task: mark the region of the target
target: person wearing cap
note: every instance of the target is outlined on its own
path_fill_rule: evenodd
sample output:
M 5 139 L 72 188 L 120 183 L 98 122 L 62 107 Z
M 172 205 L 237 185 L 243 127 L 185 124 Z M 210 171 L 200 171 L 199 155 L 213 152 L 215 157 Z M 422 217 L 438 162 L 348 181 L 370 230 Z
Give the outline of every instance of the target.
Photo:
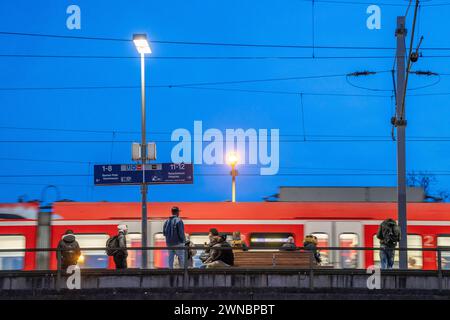
M 117 246 L 119 249 L 114 252 L 113 259 L 117 270 L 118 269 L 126 269 L 127 267 L 127 256 L 128 256 L 126 240 L 126 235 L 128 231 L 128 229 L 127 225 L 123 224 L 119 225 L 118 224 Z
M 163 233 L 166 239 L 166 243 L 167 247 L 183 247 L 179 249 L 170 249 L 168 259 L 169 268 L 173 270 L 174 264 L 174 259 L 175 255 L 178 257 L 179 265 L 184 267 L 185 255 L 185 250 L 182 249 L 185 247 L 186 238 L 185 240 L 184 224 L 182 220 L 179 216 L 180 210 L 177 206 L 171 208 L 172 216 L 165 221 L 163 228 Z

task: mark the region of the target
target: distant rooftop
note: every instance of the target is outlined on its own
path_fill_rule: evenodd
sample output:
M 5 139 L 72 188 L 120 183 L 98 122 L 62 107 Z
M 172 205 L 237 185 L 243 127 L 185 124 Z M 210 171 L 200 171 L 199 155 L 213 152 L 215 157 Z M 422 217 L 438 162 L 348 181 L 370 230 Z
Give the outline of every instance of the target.
M 278 201 L 287 202 L 397 202 L 397 187 L 321 187 L 281 186 L 279 192 L 278 197 Z M 425 198 L 425 193 L 422 187 L 407 187 L 407 202 L 424 202 Z

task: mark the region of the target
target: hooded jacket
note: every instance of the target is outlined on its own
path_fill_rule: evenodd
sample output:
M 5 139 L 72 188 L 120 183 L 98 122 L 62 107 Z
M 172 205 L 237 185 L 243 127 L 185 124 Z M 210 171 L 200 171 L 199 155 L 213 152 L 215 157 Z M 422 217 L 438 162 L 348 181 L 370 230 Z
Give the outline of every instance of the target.
M 380 244 L 388 247 L 395 248 L 397 244 L 398 240 L 399 242 L 401 238 L 401 233 L 400 229 L 397 224 L 394 220 L 389 218 L 383 221 L 380 226 L 377 233 L 377 237 L 380 241 Z
M 306 236 L 303 245 L 305 250 L 310 251 L 312 252 L 316 262 L 319 263 L 321 263 L 321 258 L 320 254 L 317 249 L 317 240 L 312 237 L 310 237 Z
M 178 216 L 174 215 L 173 216 L 166 220 L 163 227 L 163 233 L 166 239 L 166 244 L 169 246 L 173 246 L 186 243 L 185 242 L 184 224 L 183 221 Z
M 234 265 L 234 255 L 230 245 L 225 239 L 225 237 L 219 236 L 215 236 L 215 242 L 213 246 L 211 247 L 210 252 L 209 258 L 205 261 L 206 264 L 209 263 L 216 261 L 221 261 L 231 266 Z M 231 249 L 221 250 L 216 248 L 229 248 Z
M 61 262 L 63 267 L 71 265 L 76 265 L 79 257 L 80 257 L 81 253 L 80 247 L 73 234 L 64 234 L 58 245 L 57 257 L 58 259 L 62 256 Z
M 126 240 L 125 232 L 121 230 L 120 230 L 118 234 L 117 240 L 118 248 L 119 248 L 114 255 L 116 255 L 118 254 L 123 256 L 126 257 L 128 256 Z

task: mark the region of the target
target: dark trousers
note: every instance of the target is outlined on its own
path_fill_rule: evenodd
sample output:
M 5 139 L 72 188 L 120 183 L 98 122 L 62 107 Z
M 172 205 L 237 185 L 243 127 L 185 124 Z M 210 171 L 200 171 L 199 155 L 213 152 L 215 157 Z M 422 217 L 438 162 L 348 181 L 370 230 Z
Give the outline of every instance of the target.
M 122 253 L 118 253 L 114 255 L 113 259 L 116 266 L 116 269 L 127 269 L 127 256 Z
M 381 266 L 382 269 L 392 269 L 394 264 L 395 251 L 394 248 L 387 247 L 385 246 L 381 246 L 380 254 Z

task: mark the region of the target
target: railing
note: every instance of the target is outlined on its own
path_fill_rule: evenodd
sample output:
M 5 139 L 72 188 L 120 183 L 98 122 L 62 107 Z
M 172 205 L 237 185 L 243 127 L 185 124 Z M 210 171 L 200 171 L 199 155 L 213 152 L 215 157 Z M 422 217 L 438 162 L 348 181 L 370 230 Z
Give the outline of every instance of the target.
M 332 257 L 323 264 L 339 269 L 357 269 L 363 267 L 362 261 L 364 261 L 359 254 L 364 253 L 369 252 L 378 252 L 384 248 L 364 247 L 317 247 L 318 252 L 327 259 L 327 254 L 331 252 L 336 252 L 340 253 L 337 260 L 336 255 L 331 255 Z M 129 247 L 126 251 L 134 251 L 141 252 L 145 250 L 154 252 L 157 251 L 168 251 L 173 250 L 180 251 L 184 251 L 184 256 L 187 256 L 189 250 L 194 249 L 198 251 L 211 250 L 243 250 L 240 248 L 220 247 L 200 246 L 189 247 L 179 246 L 173 247 Z M 435 265 L 436 270 L 450 268 L 450 254 L 448 254 L 448 262 L 445 258 L 445 268 L 442 267 L 443 257 L 443 252 L 450 252 L 450 247 L 439 247 L 435 248 L 399 248 L 391 249 L 397 252 L 401 251 L 414 252 L 421 252 L 423 257 L 423 252 L 436 252 Z M 61 250 L 54 248 L 25 248 L 23 249 L 0 249 L 0 259 L 5 257 L 6 253 L 34 253 L 41 252 L 54 253 L 58 252 L 57 256 L 61 256 Z M 247 247 L 246 250 L 251 251 L 279 251 L 281 247 Z M 80 248 L 82 253 L 98 251 L 96 252 L 102 252 L 101 256 L 107 257 L 104 247 L 94 247 L 90 248 Z M 350 260 L 352 267 L 346 267 L 342 260 L 345 256 Z M 154 262 L 144 269 L 164 268 L 164 266 L 158 265 L 154 266 Z M 295 251 L 309 251 L 303 247 L 297 247 Z M 12 269 L 4 268 L 0 265 L 0 270 L 10 270 Z M 50 261 L 54 261 L 54 258 L 47 257 Z M 62 261 L 58 261 L 57 270 Z M 140 268 L 140 266 L 132 266 L 135 268 Z M 409 268 L 412 269 L 422 269 L 420 268 Z M 115 249 L 120 251 L 120 248 Z M 188 260 L 184 259 L 185 263 Z
M 188 255 L 188 250 L 194 249 L 203 251 L 207 249 L 211 250 L 236 250 L 243 251 L 242 248 L 220 247 L 198 246 L 193 247 L 179 246 L 173 247 L 131 247 L 126 250 L 133 251 L 141 252 L 145 250 L 154 252 L 174 250 L 183 252 L 184 258 L 184 265 L 179 267 L 178 272 L 183 271 L 183 287 L 188 288 L 189 274 L 190 270 L 198 268 L 189 266 Z M 5 254 L 18 252 L 29 253 L 46 252 L 50 254 L 54 253 L 56 257 L 51 260 L 56 261 L 57 288 L 59 291 L 63 271 L 62 268 L 62 254 L 65 250 L 54 248 L 29 248 L 27 249 L 0 249 L 0 263 Z M 440 289 L 442 285 L 443 273 L 442 263 L 443 259 L 443 252 L 450 252 L 450 247 L 440 247 L 436 248 L 396 248 L 391 250 L 397 251 L 418 252 L 422 252 L 422 259 L 424 252 L 436 252 L 436 264 L 434 269 L 437 271 Z M 362 247 L 318 247 L 317 250 L 323 254 L 325 252 L 340 252 L 345 251 L 346 254 L 353 254 L 357 251 L 357 267 L 364 267 L 361 263 L 362 259 L 358 257 L 361 252 L 378 252 L 384 248 Z M 296 272 L 309 275 L 309 282 L 310 289 L 314 289 L 314 274 L 319 268 L 315 262 L 313 254 L 309 254 L 309 264 L 302 267 L 293 267 L 288 269 Z M 280 252 L 280 247 L 249 247 L 245 249 L 250 252 L 261 251 Z M 105 247 L 98 247 L 94 248 L 81 248 L 81 252 L 84 253 L 91 251 L 104 252 L 104 258 L 108 257 L 105 251 Z M 333 260 L 329 265 L 334 269 L 347 269 L 341 266 L 338 261 Z M 154 265 L 154 263 L 147 266 L 146 270 L 155 269 L 168 269 L 163 267 Z M 295 251 L 312 252 L 302 247 L 297 247 Z M 226 267 L 227 270 L 240 270 L 248 268 L 230 267 Z M 258 270 L 263 269 L 275 269 L 278 267 L 258 267 Z M 215 268 L 223 270 L 226 268 Z M 119 247 L 115 250 L 121 250 Z M 354 270 L 359 268 L 350 268 Z

